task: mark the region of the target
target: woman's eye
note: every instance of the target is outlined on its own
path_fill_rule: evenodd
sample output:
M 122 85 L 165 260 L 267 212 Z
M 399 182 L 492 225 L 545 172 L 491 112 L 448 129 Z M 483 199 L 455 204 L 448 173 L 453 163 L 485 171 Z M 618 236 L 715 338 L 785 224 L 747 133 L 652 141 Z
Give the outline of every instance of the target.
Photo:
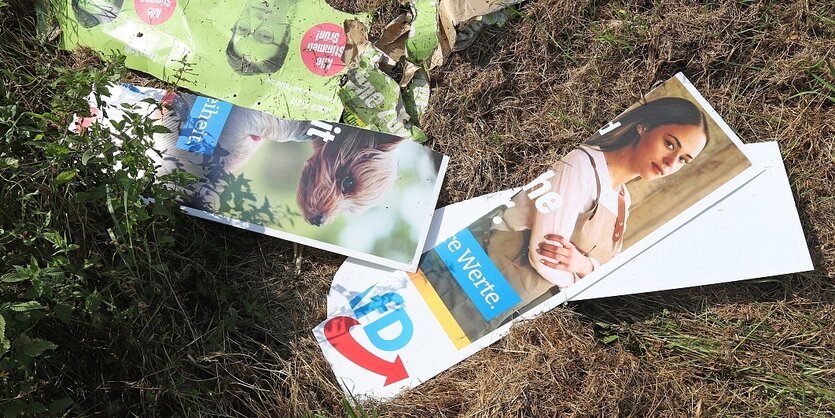
M 356 186 L 353 176 L 349 175 L 341 179 L 340 186 L 341 192 L 344 194 L 349 194 L 353 192 Z
M 669 140 L 665 140 L 665 145 L 668 149 L 672 150 L 674 148 L 674 144 L 670 141 Z
M 679 157 L 679 161 L 683 164 L 687 164 L 689 162 L 683 157 Z

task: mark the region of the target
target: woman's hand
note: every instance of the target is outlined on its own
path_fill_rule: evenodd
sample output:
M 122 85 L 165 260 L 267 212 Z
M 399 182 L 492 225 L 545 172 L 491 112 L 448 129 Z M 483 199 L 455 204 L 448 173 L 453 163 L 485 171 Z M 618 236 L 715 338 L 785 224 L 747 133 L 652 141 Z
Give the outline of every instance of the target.
M 536 250 L 538 254 L 546 259 L 540 260 L 544 265 L 555 269 L 577 274 L 581 278 L 592 272 L 594 267 L 590 259 L 579 250 L 567 239 L 560 235 L 554 234 L 548 234 L 544 236 L 544 241 L 540 241 Z M 546 241 L 556 242 L 556 245 Z

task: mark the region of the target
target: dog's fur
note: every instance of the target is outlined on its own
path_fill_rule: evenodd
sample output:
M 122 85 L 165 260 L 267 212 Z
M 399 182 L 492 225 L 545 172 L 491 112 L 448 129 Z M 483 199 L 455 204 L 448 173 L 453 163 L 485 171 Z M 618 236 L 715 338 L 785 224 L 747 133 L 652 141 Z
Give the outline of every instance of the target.
M 402 142 L 403 138 L 391 136 L 360 136 L 356 131 L 328 142 L 317 140 L 313 142 L 314 154 L 306 161 L 297 191 L 297 200 L 307 222 L 318 226 L 331 222 L 343 212 L 359 213 L 381 202 L 394 184 L 398 166 L 392 151 Z
M 286 142 L 312 141 L 314 152 L 304 164 L 297 190 L 297 201 L 305 220 L 312 225 L 320 226 L 331 222 L 343 213 L 360 213 L 380 203 L 392 188 L 397 176 L 397 161 L 392 151 L 402 142 L 403 138 L 387 135 L 362 135 L 360 129 L 342 128 L 344 132 L 329 142 L 307 136 L 308 129 L 312 126 L 309 122 L 287 121 L 265 113 L 235 106 L 229 115 L 226 126 L 211 155 L 201 154 L 177 148 L 178 135 L 194 102 L 194 96 L 167 94 L 162 100 L 165 110 L 153 112 L 151 116 L 172 133 L 156 134 L 153 139 L 153 149 L 159 152 L 149 152 L 157 167 L 156 176 L 162 176 L 181 169 L 198 177 L 198 182 L 180 190 L 191 199 L 191 206 L 207 210 L 219 210 L 221 194 L 235 175 L 240 173 L 256 152 L 268 141 Z

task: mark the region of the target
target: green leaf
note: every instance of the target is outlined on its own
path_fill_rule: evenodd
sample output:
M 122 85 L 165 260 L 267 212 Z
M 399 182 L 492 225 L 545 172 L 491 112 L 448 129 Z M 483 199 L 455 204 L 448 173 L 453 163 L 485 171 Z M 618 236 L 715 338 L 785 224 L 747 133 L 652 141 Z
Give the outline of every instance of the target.
M 74 403 L 73 400 L 67 397 L 67 398 L 58 399 L 52 402 L 49 407 L 49 411 L 50 415 L 54 416 L 58 416 L 62 412 L 70 407 Z
M 81 164 L 86 166 L 88 162 L 92 157 L 92 153 L 89 151 L 85 151 L 82 156 L 81 161 L 83 163 Z
M 46 315 L 45 310 L 33 310 L 22 315 L 28 315 L 29 319 L 29 320 L 37 322 L 37 321 L 46 317 Z
M 0 358 L 9 350 L 10 346 L 10 342 L 5 336 L 5 321 L 4 317 L 0 314 Z
M 76 177 L 77 173 L 75 170 L 69 170 L 67 171 L 61 172 L 56 178 L 56 183 L 58 184 L 62 184 L 66 183 L 70 181 Z
M 29 279 L 29 277 L 16 273 L 8 273 L 1 276 L 0 277 L 0 282 L 9 283 L 14 283 L 24 281 Z
M 20 415 L 23 411 L 26 405 L 24 401 L 20 399 L 14 399 L 6 408 L 4 412 L 4 418 L 14 418 Z
M 604 344 L 611 344 L 617 340 L 618 340 L 619 336 L 617 335 L 609 335 L 605 337 L 602 340 Z
M 85 307 L 88 313 L 93 313 L 98 310 L 102 300 L 101 295 L 96 291 L 95 291 L 88 296 L 85 301 Z
M 43 403 L 36 401 L 28 405 L 28 413 L 34 415 L 42 414 L 43 413 L 47 411 L 46 407 Z
M 24 334 L 22 334 L 15 339 L 16 348 L 25 355 L 29 357 L 35 357 L 47 350 L 54 350 L 58 346 L 47 340 L 39 338 L 31 338 Z
M 156 125 L 156 124 L 152 126 L 151 131 L 152 134 L 161 133 L 161 134 L 170 133 L 172 132 L 169 128 L 163 125 Z
M 71 152 L 67 147 L 56 143 L 48 142 L 44 147 L 44 152 L 47 156 L 52 157 L 58 157 L 67 155 Z M 36 144 L 43 143 L 39 141 L 35 141 Z
M 69 323 L 71 319 L 72 314 L 74 307 L 68 304 L 58 303 L 53 309 L 56 317 L 60 320 L 65 323 Z
M 14 158 L 8 157 L 4 158 L 0 158 L 0 167 L 7 167 L 15 169 L 18 168 L 19 164 L 19 160 Z
M 28 301 L 26 302 L 22 302 L 12 303 L 9 307 L 10 310 L 17 312 L 25 312 L 45 308 L 36 301 Z

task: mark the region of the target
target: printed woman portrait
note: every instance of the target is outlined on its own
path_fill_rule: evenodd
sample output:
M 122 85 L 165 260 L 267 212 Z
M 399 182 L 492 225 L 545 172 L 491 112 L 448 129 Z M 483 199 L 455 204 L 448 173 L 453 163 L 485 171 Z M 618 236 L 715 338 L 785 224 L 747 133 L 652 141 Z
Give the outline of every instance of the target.
M 642 183 L 672 183 L 659 190 L 671 201 L 680 199 L 677 186 L 698 199 L 705 191 L 701 169 L 690 169 L 684 178 L 678 171 L 701 158 L 711 139 L 709 124 L 703 112 L 688 99 L 667 96 L 646 102 L 622 114 L 594 136 L 553 164 L 549 171 L 528 184 L 512 200 L 513 204 L 497 208 L 469 226 L 469 231 L 519 298 L 513 307 L 487 319 L 479 312 L 435 251 L 427 253 L 419 267 L 470 341 L 478 339 L 584 278 L 620 253 L 624 246 L 624 235 L 636 233 L 630 229 L 631 210 L 636 206 L 627 187 Z M 652 230 L 669 219 L 658 215 L 660 222 L 647 227 Z M 660 205 L 659 209 L 676 211 L 681 207 Z
M 694 104 L 683 98 L 667 97 L 648 102 L 622 115 L 578 148 L 570 152 L 552 167 L 548 181 L 531 187 L 547 189 L 551 196 L 559 196 L 555 209 L 547 211 L 537 210 L 533 200 L 528 198 L 529 190 L 519 194 L 514 198 L 515 205 L 498 215 L 501 222 L 491 226 L 486 245 L 487 253 L 506 278 L 513 284 L 524 305 L 542 295 L 550 295 L 577 282 L 617 255 L 623 249 L 624 237 L 628 229 L 631 198 L 626 183 L 636 179 L 652 181 L 672 175 L 698 157 L 708 144 L 710 135 L 705 116 Z
M 739 146 L 739 141 L 684 77 L 677 75 L 646 94 L 645 99 L 628 109 L 587 140 L 555 162 L 546 172 L 527 184 L 506 203 L 498 206 L 422 257 L 417 278 L 428 282 L 454 320 L 460 333 L 469 341 L 475 341 L 508 323 L 516 317 L 545 309 L 544 303 L 567 288 L 566 298 L 571 298 L 601 278 L 604 264 L 626 261 L 617 255 L 633 246 L 642 249 L 662 238 L 667 226 L 674 227 L 703 209 L 704 200 L 752 165 Z
M 226 49 L 227 60 L 231 68 L 239 74 L 248 75 L 273 73 L 282 67 L 288 52 L 288 45 L 291 39 L 290 28 L 288 17 L 295 6 L 295 0 L 250 0 L 245 3 L 240 15 L 231 30 L 232 34 Z
M 80 25 L 86 28 L 91 28 L 101 24 L 110 22 L 116 18 L 121 10 L 124 0 L 72 0 L 71 5 L 75 16 Z

